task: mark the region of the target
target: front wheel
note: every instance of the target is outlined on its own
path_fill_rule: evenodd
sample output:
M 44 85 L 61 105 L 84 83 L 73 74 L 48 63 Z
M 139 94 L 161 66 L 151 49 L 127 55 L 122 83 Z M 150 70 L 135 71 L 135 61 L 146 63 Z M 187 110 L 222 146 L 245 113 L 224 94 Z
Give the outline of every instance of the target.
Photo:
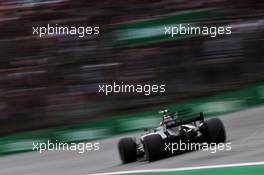
M 118 148 L 120 156 L 121 159 L 124 164 L 129 163 L 136 161 L 137 157 L 136 154 L 137 150 L 137 146 L 133 138 L 127 137 L 129 138 L 124 138 L 120 140 L 118 144 Z
M 147 136 L 144 139 L 144 146 L 146 158 L 147 160 L 152 161 L 158 160 L 164 157 L 165 153 L 164 148 L 164 143 L 160 135 L 156 134 L 151 135 Z

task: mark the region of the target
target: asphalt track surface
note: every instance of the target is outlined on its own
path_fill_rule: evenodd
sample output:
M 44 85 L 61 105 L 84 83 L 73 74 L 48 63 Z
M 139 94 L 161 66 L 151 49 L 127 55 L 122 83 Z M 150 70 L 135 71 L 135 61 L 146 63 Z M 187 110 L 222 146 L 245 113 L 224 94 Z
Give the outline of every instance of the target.
M 157 169 L 178 168 L 224 164 L 242 163 L 249 162 L 257 162 L 264 161 L 264 107 L 260 107 L 220 116 L 226 128 L 227 134 L 227 141 L 232 143 L 232 150 L 227 152 L 218 152 L 214 154 L 210 153 L 211 152 L 199 151 L 191 152 L 174 157 L 172 157 L 150 163 L 142 160 L 137 162 L 124 165 L 121 164 L 117 150 L 117 143 L 120 138 L 125 136 L 120 136 L 99 141 L 100 143 L 100 151 L 96 152 L 90 152 L 82 154 L 75 152 L 68 151 L 62 152 L 45 152 L 41 154 L 37 152 L 24 153 L 0 157 L 0 174 L 3 175 L 82 175 L 96 173 L 136 170 Z

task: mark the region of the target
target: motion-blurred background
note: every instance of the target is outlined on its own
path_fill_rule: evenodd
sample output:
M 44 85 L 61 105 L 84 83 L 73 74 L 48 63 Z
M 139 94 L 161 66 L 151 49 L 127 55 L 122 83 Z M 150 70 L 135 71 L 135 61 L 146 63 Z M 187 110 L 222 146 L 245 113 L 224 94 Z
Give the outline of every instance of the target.
M 260 0 L 155 0 L 102 0 L 98 1 L 82 0 L 0 0 L 0 7 L 0 124 L 0 135 L 4 136 L 9 134 L 52 127 L 56 127 L 85 122 L 92 120 L 141 111 L 145 111 L 154 106 L 181 102 L 235 89 L 264 81 L 264 61 L 263 56 L 264 44 L 264 1 Z M 168 24 L 191 23 L 216 26 L 232 26 L 232 35 L 212 37 L 202 36 L 170 39 L 152 34 L 150 29 Z M 98 84 L 109 83 L 114 81 L 139 84 L 152 83 L 162 83 L 167 85 L 167 93 L 163 95 L 148 96 L 132 94 L 117 94 L 106 96 L 98 93 Z M 32 35 L 32 27 L 49 24 L 64 26 L 100 26 L 100 37 L 52 36 L 40 38 Z M 149 32 L 141 32 L 146 26 Z

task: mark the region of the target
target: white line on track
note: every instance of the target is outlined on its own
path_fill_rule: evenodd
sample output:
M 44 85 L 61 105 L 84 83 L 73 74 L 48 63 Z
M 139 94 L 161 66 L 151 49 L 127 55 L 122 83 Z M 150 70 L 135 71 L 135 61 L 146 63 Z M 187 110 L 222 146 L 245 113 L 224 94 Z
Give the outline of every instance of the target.
M 125 171 L 111 172 L 107 173 L 103 173 L 87 174 L 85 175 L 115 175 L 122 174 L 139 173 L 144 173 L 161 172 L 167 172 L 182 171 L 195 170 L 206 169 L 221 168 L 238 167 L 247 166 L 264 165 L 264 162 L 249 162 L 247 163 L 228 164 L 214 165 L 207 166 L 189 167 L 182 168 L 166 169 L 153 169 L 143 170 Z

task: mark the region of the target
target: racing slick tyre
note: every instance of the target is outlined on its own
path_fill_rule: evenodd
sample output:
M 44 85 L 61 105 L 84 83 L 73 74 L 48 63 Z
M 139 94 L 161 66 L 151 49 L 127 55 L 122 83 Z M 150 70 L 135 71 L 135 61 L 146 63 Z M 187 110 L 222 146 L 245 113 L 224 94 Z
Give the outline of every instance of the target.
M 206 139 L 208 143 L 216 143 L 216 144 L 220 143 L 224 143 L 226 140 L 226 134 L 224 126 L 221 120 L 217 118 L 211 118 L 213 119 L 206 120 L 204 123 L 204 125 L 206 132 L 207 139 Z
M 124 164 L 129 163 L 136 161 L 137 157 L 137 146 L 134 140 L 132 139 L 134 138 L 123 138 L 120 140 L 118 144 L 118 148 L 120 156 L 121 159 Z
M 165 153 L 164 148 L 164 144 L 162 139 L 160 135 L 156 134 L 154 134 L 152 135 L 146 136 L 144 139 L 144 147 L 146 158 L 147 160 L 152 161 L 158 160 L 164 157 Z

